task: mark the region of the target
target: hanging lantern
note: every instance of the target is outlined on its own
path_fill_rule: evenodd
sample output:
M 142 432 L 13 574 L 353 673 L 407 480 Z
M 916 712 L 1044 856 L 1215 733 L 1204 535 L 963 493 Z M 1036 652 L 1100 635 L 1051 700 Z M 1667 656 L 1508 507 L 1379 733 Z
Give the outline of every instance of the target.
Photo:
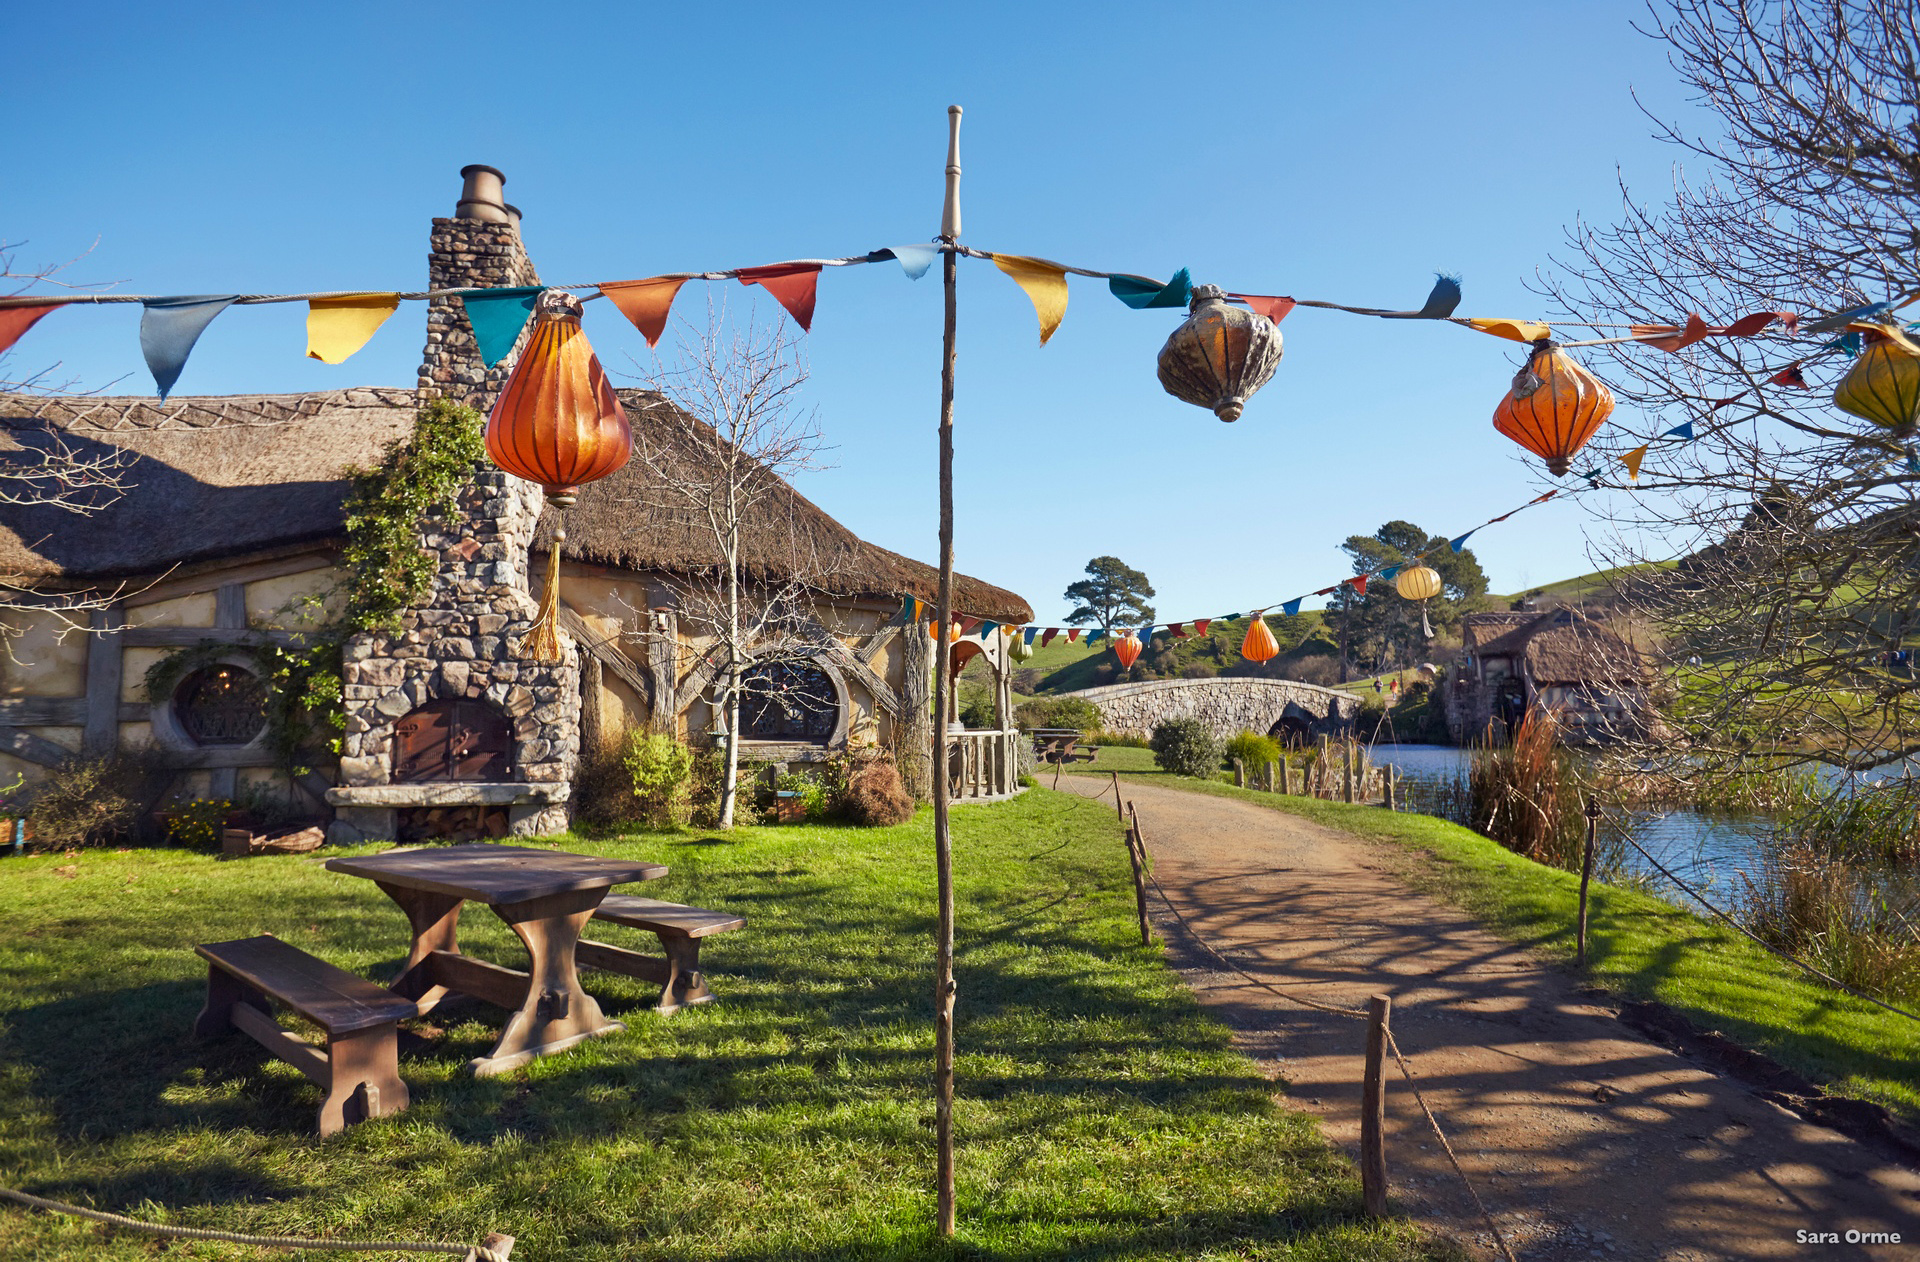
M 1443 589 L 1443 581 L 1438 572 L 1424 564 L 1402 570 L 1395 580 L 1395 589 L 1401 597 L 1410 600 L 1424 601 L 1439 595 Z
M 1920 419 L 1920 348 L 1896 326 L 1854 325 L 1862 335 L 1863 347 L 1852 367 L 1834 390 L 1833 401 L 1841 410 L 1884 427 L 1901 436 L 1911 433 Z
M 630 425 L 580 327 L 581 302 L 571 293 L 549 289 L 540 295 L 527 345 L 490 414 L 485 435 L 487 454 L 502 470 L 542 486 L 548 500 L 562 511 L 574 503 L 580 485 L 608 476 L 628 463 L 632 445 Z M 557 627 L 560 555 L 567 534 L 556 527 L 549 552 L 548 574 L 537 620 L 527 634 L 523 652 L 533 660 L 553 662 L 562 659 Z
M 1614 410 L 1614 401 L 1606 386 L 1548 339 L 1536 341 L 1528 363 L 1514 378 L 1511 389 L 1493 414 L 1494 428 L 1545 461 L 1549 472 L 1559 477 L 1569 471 L 1572 457 L 1584 447 Z
M 1135 634 L 1130 631 L 1114 643 L 1113 650 L 1120 661 L 1123 669 L 1130 669 L 1141 654 L 1143 646 Z
M 1260 614 L 1255 614 L 1241 647 L 1241 655 L 1248 660 L 1256 663 L 1265 662 L 1278 654 L 1279 646 Z
M 1421 606 L 1422 626 L 1423 635 L 1428 639 L 1435 638 L 1428 616 L 1427 601 L 1441 594 L 1444 582 L 1438 572 L 1424 564 L 1402 570 L 1395 581 L 1395 589 L 1402 598 L 1419 601 Z
M 1247 400 L 1271 379 L 1282 357 L 1282 336 L 1276 325 L 1266 317 L 1231 304 L 1218 286 L 1204 285 L 1193 289 L 1189 317 L 1168 339 L 1158 357 L 1158 377 L 1164 389 L 1178 399 L 1212 410 L 1224 423 L 1238 420 Z
M 1010 636 L 1007 648 L 1009 657 L 1016 662 L 1024 662 L 1030 660 L 1034 654 L 1033 648 L 1027 641 L 1023 633 L 1018 629 L 1005 629 Z

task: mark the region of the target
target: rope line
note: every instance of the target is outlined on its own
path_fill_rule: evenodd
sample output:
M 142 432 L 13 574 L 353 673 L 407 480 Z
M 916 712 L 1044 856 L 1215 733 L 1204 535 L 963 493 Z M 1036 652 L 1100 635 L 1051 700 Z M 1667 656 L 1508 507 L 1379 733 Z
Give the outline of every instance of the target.
M 1453 1169 L 1467 1189 L 1476 1207 L 1508 1262 L 1518 1262 L 1513 1251 L 1461 1166 L 1456 1154 L 1414 1078 L 1410 1065 L 1398 1046 L 1390 1027 L 1385 1027 L 1383 1031 L 1387 1045 L 1422 1111 L 1439 1141 Z
M 1912 1020 L 1920 1021 L 1920 1015 L 1894 1005 L 1852 987 L 1793 955 L 1766 942 L 1708 900 L 1691 886 L 1670 871 L 1630 836 L 1624 836 L 1625 840 L 1662 874 L 1707 909 L 1737 931 L 1769 952 L 1792 963 L 1813 976 L 1846 993 Z
M 472 1262 L 512 1262 L 509 1257 L 482 1244 L 471 1246 L 442 1242 L 404 1241 L 370 1241 L 364 1242 L 255 1235 L 153 1223 L 109 1212 L 90 1209 L 37 1196 L 0 1186 L 0 1196 L 28 1206 L 174 1238 L 206 1240 L 274 1248 L 325 1251 L 376 1251 L 429 1253 L 461 1256 Z

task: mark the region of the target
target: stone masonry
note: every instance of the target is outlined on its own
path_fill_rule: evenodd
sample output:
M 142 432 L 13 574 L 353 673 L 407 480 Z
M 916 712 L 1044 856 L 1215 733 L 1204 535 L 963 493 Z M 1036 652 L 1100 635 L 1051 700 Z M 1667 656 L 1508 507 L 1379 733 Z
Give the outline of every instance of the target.
M 537 285 L 541 282 L 515 225 L 474 219 L 435 218 L 432 223 L 429 281 L 430 289 Z M 484 367 L 460 297 L 448 296 L 428 300 L 426 343 L 418 383 L 422 398 L 446 396 L 485 412 L 510 375 L 520 347 L 491 369 Z
M 1107 729 L 1123 735 L 1150 736 L 1154 725 L 1171 718 L 1199 717 L 1217 734 L 1227 738 L 1247 729 L 1265 735 L 1284 719 L 1297 719 L 1315 732 L 1335 733 L 1351 723 L 1359 704 L 1354 694 L 1295 681 L 1229 677 L 1156 680 L 1103 686 L 1064 694 L 1084 698 L 1099 707 Z

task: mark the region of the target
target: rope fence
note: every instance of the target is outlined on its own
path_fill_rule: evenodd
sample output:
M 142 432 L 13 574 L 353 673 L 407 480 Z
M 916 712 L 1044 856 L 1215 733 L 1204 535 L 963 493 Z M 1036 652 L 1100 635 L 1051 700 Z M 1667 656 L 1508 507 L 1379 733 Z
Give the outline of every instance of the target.
M 35 1208 L 170 1238 L 213 1241 L 270 1248 L 344 1252 L 409 1252 L 460 1256 L 467 1262 L 509 1262 L 514 1237 L 498 1233 L 489 1234 L 483 1243 L 476 1245 L 418 1241 L 351 1241 L 258 1235 L 160 1224 L 35 1196 L 15 1189 L 0 1187 L 1 1197 Z

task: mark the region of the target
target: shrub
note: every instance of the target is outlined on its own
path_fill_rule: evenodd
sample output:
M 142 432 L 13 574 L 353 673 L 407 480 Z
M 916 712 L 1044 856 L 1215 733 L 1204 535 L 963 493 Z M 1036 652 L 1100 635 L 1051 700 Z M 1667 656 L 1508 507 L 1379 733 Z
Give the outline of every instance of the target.
M 189 799 L 175 803 L 169 810 L 167 839 L 174 844 L 188 849 L 217 851 L 222 848 L 225 821 L 235 805 L 227 799 Z
M 997 728 L 994 691 L 990 686 L 963 681 L 959 691 L 959 704 L 957 717 L 970 729 L 989 730 Z
M 1225 743 L 1224 757 L 1230 766 L 1233 759 L 1239 759 L 1249 773 L 1261 772 L 1268 762 L 1279 762 L 1283 755 L 1278 743 L 1270 737 L 1249 731 L 1243 731 Z
M 622 758 L 631 785 L 633 798 L 641 818 L 655 825 L 674 824 L 685 803 L 695 760 L 693 751 L 674 737 L 660 733 L 650 733 L 638 728 L 628 731 Z
M 583 748 L 573 776 L 571 801 L 575 824 L 594 829 L 611 829 L 640 818 L 640 808 L 634 797 L 632 778 L 624 763 L 626 741 L 621 738 L 601 739 L 595 747 Z
M 1091 732 L 1101 729 L 1103 719 L 1098 707 L 1084 698 L 1076 697 L 1040 698 L 1023 704 L 1016 709 L 1015 720 L 1020 728 L 1057 728 Z
M 724 746 L 717 745 L 705 750 L 694 752 L 689 787 L 689 822 L 696 827 L 707 828 L 718 827 L 722 795 L 726 774 L 726 754 Z M 761 765 L 741 762 L 736 775 L 736 785 L 749 786 L 760 773 Z M 736 818 L 742 822 L 755 822 L 750 812 L 753 804 L 750 794 L 743 792 L 736 797 Z
M 154 755 L 142 751 L 71 759 L 51 771 L 46 778 L 21 795 L 26 801 L 34 842 L 37 848 L 66 849 L 89 845 L 113 844 L 134 840 L 144 814 L 158 795 L 160 784 Z
M 912 819 L 916 809 L 915 801 L 906 791 L 894 763 L 889 758 L 872 759 L 855 769 L 850 776 L 844 798 L 844 814 L 854 823 L 874 827 L 896 825 Z
M 1150 743 L 1157 765 L 1163 770 L 1176 775 L 1208 779 L 1220 764 L 1223 742 L 1201 721 L 1194 718 L 1179 718 L 1163 722 L 1155 727 Z
M 1208 678 L 1215 677 L 1218 673 L 1217 667 L 1209 662 L 1193 661 L 1180 668 L 1179 675 L 1183 678 Z
M 1039 690 L 1044 673 L 1036 667 L 1017 668 L 1012 677 L 1012 687 L 1015 692 L 1031 696 Z
M 796 772 L 790 772 L 777 777 L 776 791 L 798 793 L 805 817 L 811 821 L 825 820 L 831 812 L 833 794 L 825 777 Z

